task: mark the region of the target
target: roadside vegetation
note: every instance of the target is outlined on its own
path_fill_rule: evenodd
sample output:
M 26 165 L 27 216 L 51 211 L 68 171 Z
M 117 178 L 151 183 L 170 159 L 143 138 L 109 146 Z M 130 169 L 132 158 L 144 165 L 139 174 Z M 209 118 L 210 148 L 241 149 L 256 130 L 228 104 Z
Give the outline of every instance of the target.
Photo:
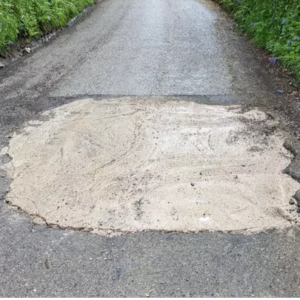
M 233 14 L 239 28 L 251 35 L 258 46 L 266 48 L 273 56 L 269 59 L 271 63 L 276 63 L 279 59 L 284 66 L 288 68 L 295 73 L 299 83 L 300 81 L 300 0 L 220 0 L 224 7 Z
M 21 37 L 29 40 L 32 38 L 59 28 L 63 26 L 72 18 L 84 9 L 87 5 L 92 4 L 95 0 L 13 0 L 0 0 L 0 53 L 5 51 L 8 47 L 12 45 Z

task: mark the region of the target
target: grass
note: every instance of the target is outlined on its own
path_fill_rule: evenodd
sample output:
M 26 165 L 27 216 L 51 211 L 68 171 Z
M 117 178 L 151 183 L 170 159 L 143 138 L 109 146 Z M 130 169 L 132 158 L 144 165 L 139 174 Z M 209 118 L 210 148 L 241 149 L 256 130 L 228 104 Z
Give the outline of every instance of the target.
M 42 34 L 64 26 L 68 21 L 79 13 L 88 5 L 94 3 L 94 0 L 17 0 L 0 0 L 0 53 L 4 51 L 11 45 L 12 45 L 21 37 L 25 38 L 29 40 Z
M 267 49 L 273 56 L 270 60 L 271 63 L 276 63 L 278 59 L 283 65 L 295 73 L 299 84 L 300 80 L 300 0 L 220 0 L 224 7 L 232 13 L 236 21 L 238 27 L 253 37 L 257 45 Z

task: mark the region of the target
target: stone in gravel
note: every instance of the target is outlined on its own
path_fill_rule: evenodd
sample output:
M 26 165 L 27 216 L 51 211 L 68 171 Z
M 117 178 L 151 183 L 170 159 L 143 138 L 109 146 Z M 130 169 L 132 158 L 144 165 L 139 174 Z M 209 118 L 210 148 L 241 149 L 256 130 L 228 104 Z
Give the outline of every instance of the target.
M 0 68 L 4 68 L 6 66 L 4 64 L 0 62 Z
M 275 91 L 274 92 L 274 93 L 279 94 L 284 94 L 284 91 L 282 90 L 277 90 Z
M 25 49 L 24 47 L 24 52 L 28 53 L 28 55 L 31 51 L 31 48 L 27 47 Z
M 300 190 L 298 190 L 293 196 L 293 198 L 297 200 L 299 206 L 300 202 Z
M 290 205 L 294 205 L 295 203 L 296 202 L 292 199 L 290 199 L 289 203 Z

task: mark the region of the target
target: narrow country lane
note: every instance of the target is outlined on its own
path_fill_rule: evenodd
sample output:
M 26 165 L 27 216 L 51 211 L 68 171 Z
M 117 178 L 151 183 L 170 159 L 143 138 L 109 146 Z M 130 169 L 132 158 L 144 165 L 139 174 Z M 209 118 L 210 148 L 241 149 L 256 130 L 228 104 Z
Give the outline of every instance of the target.
M 121 297 L 291 297 L 300 295 L 300 244 L 299 215 L 294 194 L 300 189 L 297 160 L 290 151 L 294 140 L 286 130 L 284 115 L 275 115 L 270 106 L 280 101 L 275 82 L 256 56 L 256 51 L 233 29 L 232 20 L 211 0 L 105 0 L 99 2 L 88 12 L 49 43 L 0 71 L 1 110 L 0 115 L 0 296 L 9 297 Z

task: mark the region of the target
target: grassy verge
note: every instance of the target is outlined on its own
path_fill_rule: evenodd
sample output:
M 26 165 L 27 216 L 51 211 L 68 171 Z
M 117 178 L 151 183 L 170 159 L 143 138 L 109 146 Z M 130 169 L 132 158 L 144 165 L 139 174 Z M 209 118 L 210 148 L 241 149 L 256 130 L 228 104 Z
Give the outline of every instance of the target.
M 280 60 L 284 66 L 288 68 L 296 74 L 298 82 L 300 82 L 300 0 L 220 0 L 223 6 L 232 13 L 237 23 L 237 26 L 247 33 L 251 35 L 258 46 L 265 48 L 273 54 L 273 57 L 269 59 L 271 63 L 276 63 L 277 60 Z
M 79 13 L 88 5 L 94 3 L 94 0 L 16 0 L 0 0 L 0 53 L 5 51 L 6 48 L 13 44 L 21 37 L 28 39 L 38 36 L 42 34 L 61 27 L 65 25 L 68 21 Z

